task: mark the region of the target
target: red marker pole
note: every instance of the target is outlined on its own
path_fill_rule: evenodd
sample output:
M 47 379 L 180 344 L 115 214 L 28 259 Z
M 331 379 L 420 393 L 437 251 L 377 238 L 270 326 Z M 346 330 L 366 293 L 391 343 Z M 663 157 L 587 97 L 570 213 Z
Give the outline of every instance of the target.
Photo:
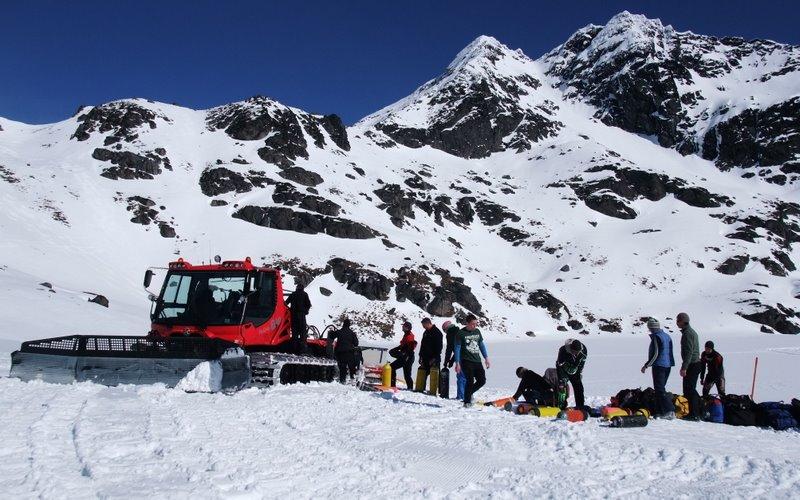
M 758 364 L 758 357 L 756 357 L 755 360 L 754 365 L 754 369 L 753 378 L 750 397 L 753 399 L 754 395 L 756 379 Z

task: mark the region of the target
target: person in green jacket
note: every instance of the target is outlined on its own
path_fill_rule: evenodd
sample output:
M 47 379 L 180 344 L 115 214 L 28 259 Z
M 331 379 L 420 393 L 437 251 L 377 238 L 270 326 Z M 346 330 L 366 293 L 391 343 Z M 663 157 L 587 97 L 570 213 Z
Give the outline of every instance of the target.
M 454 366 L 456 373 L 463 373 L 466 379 L 466 384 L 464 396 L 464 407 L 472 407 L 472 395 L 484 385 L 486 381 L 485 371 L 481 363 L 481 354 L 485 360 L 487 370 L 491 366 L 481 332 L 477 327 L 477 318 L 470 313 L 466 319 L 466 326 L 458 332 L 455 339 L 454 356 Z
M 697 384 L 700 376 L 702 365 L 700 359 L 699 339 L 697 334 L 690 325 L 690 320 L 688 314 L 683 312 L 677 315 L 676 321 L 677 325 L 681 332 L 681 354 L 682 362 L 680 374 L 683 379 L 683 393 L 689 403 L 690 411 L 688 415 L 685 419 L 690 420 L 700 420 L 702 413 L 699 393 L 697 391 Z

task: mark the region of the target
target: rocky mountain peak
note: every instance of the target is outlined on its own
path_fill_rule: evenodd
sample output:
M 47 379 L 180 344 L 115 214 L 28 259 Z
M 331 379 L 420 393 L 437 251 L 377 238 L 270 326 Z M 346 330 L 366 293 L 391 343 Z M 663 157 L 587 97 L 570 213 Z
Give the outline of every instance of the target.
M 505 59 L 515 60 L 523 63 L 530 62 L 529 58 L 519 50 L 514 51 L 491 36 L 481 35 L 459 52 L 447 68 L 447 73 L 452 73 L 460 71 L 466 71 L 484 75 L 485 77 L 489 73 L 497 71 L 499 62 Z
M 330 146 L 328 140 L 341 150 L 349 151 L 350 147 L 346 129 L 338 115 L 313 115 L 298 109 L 289 107 L 270 98 L 258 95 L 246 100 L 211 109 L 207 112 L 206 123 L 208 130 L 224 130 L 229 137 L 243 141 L 264 141 L 264 146 L 259 151 L 259 155 L 264 161 L 286 168 L 291 167 L 298 158 L 309 158 L 308 147 L 309 139 L 319 150 Z
M 746 40 L 734 37 L 719 38 L 677 31 L 658 20 L 624 11 L 611 18 L 605 26 L 585 26 L 564 43 L 538 60 L 547 75 L 554 79 L 553 85 L 564 90 L 565 98 L 588 102 L 597 109 L 595 117 L 607 124 L 650 138 L 663 147 L 673 148 L 684 155 L 696 154 L 713 161 L 723 170 L 735 165 L 753 169 L 767 181 L 779 184 L 794 182 L 797 168 L 793 162 L 800 152 L 792 111 L 796 105 L 793 100 L 800 85 L 800 48 L 764 40 Z M 787 120 L 775 120 L 779 115 Z
M 357 126 L 372 134 L 376 131 L 388 137 L 394 143 L 413 148 L 429 146 L 463 158 L 481 158 L 510 149 L 518 151 L 528 150 L 535 143 L 556 133 L 562 124 L 553 119 L 552 104 L 536 94 L 541 85 L 541 76 L 537 65 L 520 50 L 512 50 L 490 36 L 480 36 L 459 52 L 443 74 L 421 86 L 410 96 L 362 120 Z

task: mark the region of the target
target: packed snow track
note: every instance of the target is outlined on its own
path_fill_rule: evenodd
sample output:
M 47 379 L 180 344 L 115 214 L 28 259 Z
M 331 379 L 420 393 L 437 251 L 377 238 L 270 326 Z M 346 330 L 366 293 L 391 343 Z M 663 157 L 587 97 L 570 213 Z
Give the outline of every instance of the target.
M 6 421 L 0 433 L 0 490 L 9 498 L 139 498 L 301 497 L 526 497 L 537 496 L 570 497 L 716 496 L 790 498 L 800 496 L 800 434 L 702 423 L 655 421 L 643 429 L 609 429 L 594 421 L 577 424 L 515 415 L 492 408 L 464 410 L 457 403 L 404 392 L 392 399 L 337 384 L 293 385 L 266 390 L 250 389 L 232 395 L 191 393 L 159 386 L 104 387 L 89 382 L 64 386 L 5 378 L 0 379 L 0 404 Z

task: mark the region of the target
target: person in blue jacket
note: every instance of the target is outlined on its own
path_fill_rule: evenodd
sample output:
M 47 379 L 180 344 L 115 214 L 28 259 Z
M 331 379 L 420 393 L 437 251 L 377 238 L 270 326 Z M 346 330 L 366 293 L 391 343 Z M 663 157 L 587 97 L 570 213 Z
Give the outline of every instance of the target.
M 457 373 L 463 373 L 466 379 L 464 398 L 464 407 L 472 407 L 472 395 L 486 383 L 485 371 L 481 361 L 482 354 L 487 370 L 491 366 L 481 332 L 477 327 L 477 318 L 470 313 L 466 319 L 466 326 L 457 333 L 454 351 L 454 368 Z
M 641 369 L 644 374 L 647 368 L 652 368 L 652 375 L 657 407 L 655 416 L 668 419 L 675 418 L 674 407 L 666 392 L 666 385 L 672 366 L 674 366 L 673 345 L 672 341 L 668 334 L 662 330 L 659 322 L 653 318 L 647 320 L 647 326 L 650 332 L 649 359 Z

